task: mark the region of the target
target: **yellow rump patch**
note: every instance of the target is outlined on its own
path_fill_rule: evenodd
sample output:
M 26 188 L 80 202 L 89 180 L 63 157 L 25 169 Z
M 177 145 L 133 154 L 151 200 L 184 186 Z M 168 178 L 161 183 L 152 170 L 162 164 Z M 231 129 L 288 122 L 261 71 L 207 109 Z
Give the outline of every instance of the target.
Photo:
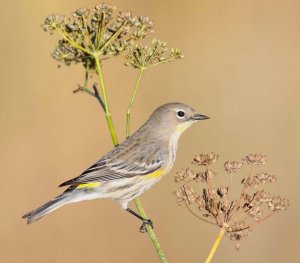
M 86 188 L 95 188 L 101 185 L 103 183 L 99 182 L 92 182 L 90 183 L 86 183 L 78 185 L 77 189 Z

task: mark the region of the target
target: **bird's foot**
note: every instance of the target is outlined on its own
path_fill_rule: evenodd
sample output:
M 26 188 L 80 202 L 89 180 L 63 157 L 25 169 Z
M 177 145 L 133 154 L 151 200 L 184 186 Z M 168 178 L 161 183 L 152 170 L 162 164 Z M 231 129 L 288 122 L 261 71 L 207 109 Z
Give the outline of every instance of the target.
M 154 226 L 153 228 L 153 223 L 151 219 L 145 219 L 144 218 L 143 223 L 139 230 L 141 233 L 146 233 L 147 231 L 147 230 L 146 226 L 149 225 L 153 230 Z

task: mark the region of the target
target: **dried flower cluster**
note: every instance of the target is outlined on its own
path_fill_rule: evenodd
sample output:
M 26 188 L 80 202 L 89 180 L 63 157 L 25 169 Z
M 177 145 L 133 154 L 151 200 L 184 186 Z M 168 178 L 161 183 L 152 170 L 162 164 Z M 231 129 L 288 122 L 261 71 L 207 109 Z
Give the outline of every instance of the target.
M 51 34 L 55 31 L 62 37 L 59 41 L 52 55 L 60 64 L 69 65 L 77 63 L 81 63 L 90 70 L 96 69 L 94 58 L 99 57 L 105 58 L 115 56 L 125 51 L 128 52 L 127 57 L 128 61 L 126 64 L 138 68 L 151 66 L 158 63 L 165 63 L 177 58 L 183 58 L 179 49 L 173 49 L 169 50 L 165 48 L 166 43 L 155 39 L 152 42 L 152 48 L 137 44 L 136 41 L 146 38 L 149 34 L 154 32 L 153 29 L 154 24 L 149 17 L 141 16 L 133 16 L 130 11 L 120 12 L 114 16 L 116 7 L 105 3 L 101 3 L 96 5 L 92 10 L 85 8 L 81 8 L 74 11 L 70 19 L 63 15 L 53 14 L 48 16 L 45 20 L 42 26 L 45 31 Z
M 126 57 L 127 61 L 125 65 L 130 65 L 137 69 L 146 68 L 158 65 L 158 64 L 165 63 L 169 62 L 175 59 L 182 59 L 183 55 L 181 54 L 181 50 L 177 48 L 175 50 L 174 48 L 168 49 L 166 47 L 168 43 L 161 41 L 154 38 L 151 43 L 153 47 L 149 47 L 146 45 L 137 44 L 129 46 L 129 52 Z
M 275 213 L 286 210 L 289 205 L 289 200 L 278 196 L 273 196 L 264 190 L 265 185 L 276 182 L 277 178 L 273 175 L 258 170 L 258 166 L 266 163 L 266 156 L 257 154 L 249 154 L 241 161 L 227 161 L 224 165 L 224 169 L 229 178 L 229 186 L 214 187 L 212 182 L 217 174 L 209 167 L 216 163 L 218 159 L 218 155 L 214 153 L 197 155 L 194 159 L 192 163 L 204 168 L 196 173 L 189 168 L 178 173 L 175 178 L 175 183 L 184 183 L 175 193 L 176 199 L 178 205 L 185 205 L 192 214 L 203 221 L 213 224 L 225 229 L 230 239 L 238 242 L 248 236 L 250 231 L 256 223 L 261 222 L 270 217 Z M 250 166 L 250 171 L 248 175 L 241 180 L 242 190 L 239 197 L 235 199 L 231 198 L 232 186 L 231 182 L 233 173 L 238 173 L 243 166 L 243 170 L 248 169 L 244 166 Z M 194 190 L 193 183 L 206 183 L 206 187 L 203 187 L 200 193 Z M 235 247 L 239 249 L 239 242 Z

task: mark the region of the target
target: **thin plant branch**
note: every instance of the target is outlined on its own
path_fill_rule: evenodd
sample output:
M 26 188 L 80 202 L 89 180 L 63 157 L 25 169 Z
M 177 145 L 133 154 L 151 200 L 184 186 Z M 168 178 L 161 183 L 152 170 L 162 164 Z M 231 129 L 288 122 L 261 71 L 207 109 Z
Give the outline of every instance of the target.
M 99 52 L 100 53 L 108 46 L 121 34 L 123 29 L 126 24 L 126 22 L 124 22 L 118 30 L 104 43 L 102 47 L 100 47 Z
M 72 38 L 65 30 L 61 31 L 58 27 L 55 26 L 55 28 L 59 34 L 73 46 L 77 48 L 86 53 L 91 54 L 93 53 L 83 47 L 76 43 Z
M 218 235 L 210 252 L 208 256 L 205 261 L 205 263 L 210 263 L 220 243 L 226 230 L 223 226 L 220 231 Z
M 243 186 L 239 199 L 238 199 L 236 207 L 235 208 L 237 212 L 240 208 L 240 204 L 245 193 L 246 185 L 246 183 L 244 183 Z M 253 164 L 250 171 L 248 175 L 245 179 L 245 182 L 247 182 L 251 176 L 254 168 L 254 164 Z
M 159 256 L 162 263 L 168 263 L 168 262 L 164 253 L 159 242 L 153 229 L 150 225 L 146 224 L 147 233 L 148 233 L 155 248 Z M 138 197 L 134 199 L 135 204 L 138 210 L 140 215 L 145 219 L 149 219 L 148 218 L 145 211 L 142 206 L 140 199 Z M 95 91 L 95 94 L 92 93 L 90 94 L 95 97 L 100 101 L 98 102 L 102 101 L 101 105 L 105 113 L 105 106 L 100 96 L 99 95 L 100 100 L 98 99 L 96 94 L 100 95 L 99 94 L 97 88 L 94 83 L 93 87 Z
M 97 50 L 99 50 L 102 42 L 104 33 L 105 25 L 105 13 L 102 13 L 102 17 L 100 21 L 99 19 L 99 24 L 101 20 L 102 21 L 101 24 L 101 26 L 98 25 L 98 29 L 97 40 L 98 40 L 97 45 Z
M 109 129 L 113 142 L 114 146 L 118 145 L 118 141 L 115 129 L 113 122 L 112 116 L 111 115 L 107 98 L 107 94 L 103 78 L 103 76 L 100 61 L 98 56 L 94 55 L 94 57 L 96 64 L 97 71 L 101 87 L 105 111 L 105 115 L 108 125 Z
M 215 225 L 214 223 L 207 220 L 206 220 L 192 211 L 192 210 L 185 202 L 186 207 L 190 213 L 196 217 L 197 218 L 207 223 L 209 223 Z
M 126 118 L 126 136 L 127 138 L 130 134 L 131 114 L 132 110 L 132 109 L 135 99 L 137 92 L 139 88 L 141 79 L 144 71 L 146 69 L 143 67 L 141 67 L 139 73 L 137 81 L 131 98 L 128 108 Z
M 94 97 L 97 99 L 101 106 L 105 113 L 105 106 L 103 101 L 100 95 L 97 87 L 97 83 L 94 83 L 93 86 L 94 93 L 86 87 L 88 86 L 89 71 L 87 68 L 86 70 L 84 84 L 84 86 L 78 85 L 78 88 L 72 92 L 75 93 L 76 93 L 80 91 L 85 92 Z
M 95 96 L 99 102 L 103 110 L 105 111 L 105 105 L 100 95 L 99 94 L 97 86 L 97 83 L 95 83 L 93 84 L 94 94 Z
M 146 224 L 147 233 L 148 233 L 157 252 L 160 259 L 162 263 L 168 263 L 167 259 L 163 251 L 159 242 L 153 229 L 149 224 Z M 141 202 L 139 198 L 135 198 L 134 201 L 139 213 L 144 219 L 148 219 L 147 215 L 145 211 L 142 206 Z
M 131 98 L 127 112 L 126 127 L 126 137 L 130 137 L 130 131 L 131 111 L 135 100 L 136 94 L 139 88 L 141 79 L 145 68 L 141 67 L 138 78 Z M 163 251 L 159 242 L 153 229 L 150 225 L 146 224 L 145 226 L 155 248 L 159 256 L 162 263 L 167 263 L 167 259 Z M 142 206 L 140 199 L 138 197 L 134 199 L 135 204 L 138 210 L 140 215 L 145 219 L 149 219 L 148 218 L 145 211 Z

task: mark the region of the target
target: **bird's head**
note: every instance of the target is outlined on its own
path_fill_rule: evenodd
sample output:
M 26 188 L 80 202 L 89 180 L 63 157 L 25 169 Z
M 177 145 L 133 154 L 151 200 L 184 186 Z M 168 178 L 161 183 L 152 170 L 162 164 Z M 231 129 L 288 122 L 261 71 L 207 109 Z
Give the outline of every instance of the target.
M 173 133 L 175 132 L 181 134 L 188 128 L 193 124 L 201 120 L 210 119 L 206 116 L 197 112 L 191 107 L 185 104 L 176 102 L 177 103 L 171 103 L 165 104 L 156 109 L 151 116 L 150 120 L 156 123 L 160 127 L 165 130 L 168 130 Z

